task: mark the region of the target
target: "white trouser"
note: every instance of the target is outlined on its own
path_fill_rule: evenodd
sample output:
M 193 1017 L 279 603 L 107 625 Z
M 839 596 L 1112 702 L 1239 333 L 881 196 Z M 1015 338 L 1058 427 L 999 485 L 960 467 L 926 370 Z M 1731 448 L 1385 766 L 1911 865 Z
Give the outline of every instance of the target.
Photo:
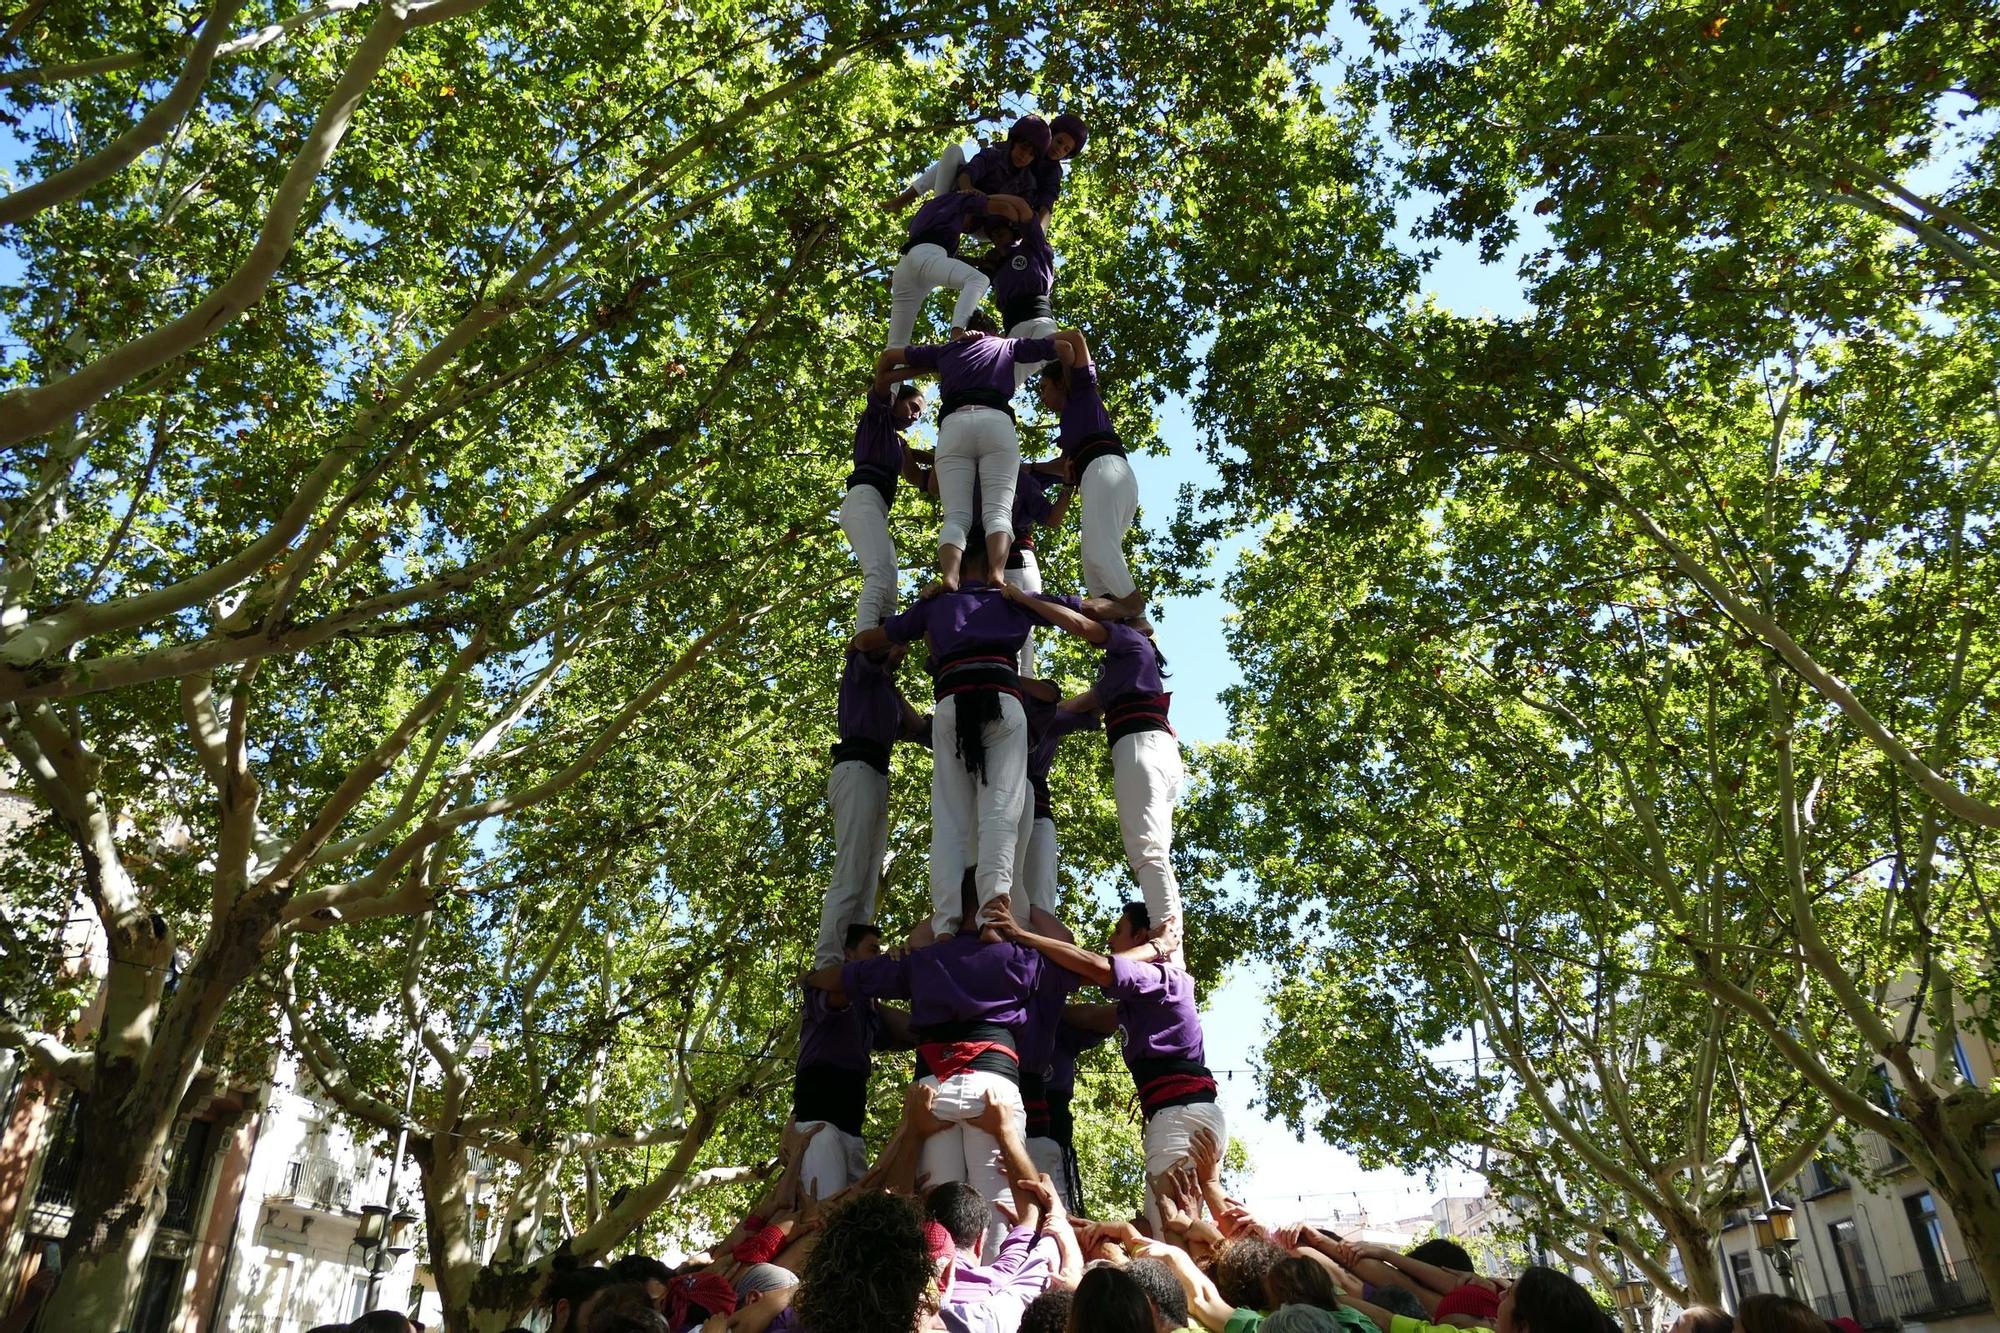
M 999 1205 L 1012 1206 L 1012 1196 L 999 1141 L 985 1132 L 962 1123 L 981 1112 L 987 1100 L 1008 1110 L 1017 1127 L 1024 1123 L 1024 1111 L 1018 1086 L 1000 1075 L 983 1071 L 966 1071 L 941 1082 L 928 1074 L 920 1082 L 937 1089 L 934 1113 L 947 1127 L 924 1140 L 920 1155 L 919 1173 L 928 1177 L 929 1188 L 950 1181 L 965 1181 L 996 1207 L 985 1238 L 984 1254 L 994 1255 L 1009 1229 Z
M 1079 481 L 1081 561 L 1086 589 L 1091 596 L 1125 597 L 1136 588 L 1123 552 L 1124 538 L 1134 522 L 1138 505 L 1138 487 L 1128 460 L 1124 456 L 1106 455 L 1091 461 Z
M 915 246 L 901 257 L 892 275 L 892 308 L 887 348 L 907 347 L 925 301 L 934 290 L 946 286 L 959 292 L 951 326 L 962 329 L 990 287 L 989 279 L 975 267 L 946 253 L 942 247 L 932 242 Z
M 969 156 L 963 144 L 954 143 L 947 146 L 937 163 L 921 172 L 911 180 L 908 190 L 920 196 L 926 194 L 939 195 L 955 191 L 957 187 L 957 177 L 963 171 Z
M 962 874 L 967 863 L 974 866 L 979 906 L 983 907 L 995 897 L 1012 892 L 1015 868 L 1023 838 L 1021 812 L 1026 796 L 1026 722 L 1020 701 L 1004 694 L 1000 699 L 1000 717 L 982 727 L 987 778 L 984 782 L 967 769 L 957 750 L 956 729 L 957 695 L 939 700 L 933 715 L 931 886 L 934 930 L 940 940 L 956 932 L 959 926 Z
M 1171 860 L 1174 808 L 1185 776 L 1177 738 L 1170 732 L 1156 729 L 1122 736 L 1111 746 L 1115 802 L 1128 863 L 1145 899 L 1152 925 L 1161 926 L 1182 913 L 1181 897 Z M 1172 962 L 1180 966 L 1182 950 L 1176 947 Z
M 828 803 L 833 815 L 835 852 L 831 881 L 823 903 L 814 965 L 816 969 L 843 961 L 847 927 L 872 920 L 887 841 L 889 784 L 887 776 L 865 761 L 851 759 L 834 764 L 828 779 Z
M 1030 593 L 1040 593 L 1043 586 L 1034 550 L 1015 547 L 1022 563 L 1020 568 L 1007 568 L 1002 575 L 1006 583 Z M 1031 628 L 1017 657 L 1017 669 L 1022 676 L 1035 677 L 1035 631 Z
M 1034 339 L 1050 337 L 1058 331 L 1059 325 L 1053 317 L 1035 317 L 1018 323 L 1008 330 L 1006 336 L 1012 339 Z M 1015 362 L 1015 384 L 1017 389 L 1048 363 L 1044 361 L 1030 362 Z
M 938 545 L 964 548 L 973 522 L 978 518 L 986 532 L 1011 533 L 1013 508 L 1020 464 L 1018 436 L 1013 418 L 1005 411 L 981 405 L 956 408 L 938 429 L 935 467 L 943 516 Z M 975 478 L 980 489 L 983 512 L 975 517 L 972 506 Z
M 808 1132 L 815 1124 L 822 1127 L 806 1144 L 800 1160 L 800 1183 L 812 1198 L 823 1199 L 839 1192 L 861 1178 L 868 1169 L 867 1149 L 863 1138 L 843 1132 L 826 1121 L 808 1121 L 798 1122 L 797 1129 Z
M 1054 1184 L 1067 1210 L 1075 1207 L 1063 1150 L 1059 1142 L 1051 1138 L 1027 1138 L 1025 1148 L 1038 1173 L 1048 1176 Z
M 1210 1129 L 1219 1145 L 1226 1147 L 1228 1141 L 1221 1104 L 1212 1102 L 1164 1108 L 1146 1120 L 1143 1139 L 1147 1185 L 1144 1210 L 1154 1235 L 1160 1234 L 1161 1216 L 1151 1182 L 1179 1162 L 1189 1157 L 1192 1138 L 1201 1129 Z
M 861 568 L 862 586 L 857 607 L 856 632 L 876 627 L 896 611 L 898 575 L 897 555 L 889 526 L 889 504 L 881 492 L 870 483 L 850 486 L 839 512 L 839 522 Z
M 1026 922 L 1028 909 L 1039 908 L 1053 915 L 1056 911 L 1058 892 L 1057 872 L 1059 847 L 1056 826 L 1051 818 L 1033 816 L 1034 801 L 1031 789 L 1026 815 L 1033 825 L 1017 878 L 1027 902 L 1017 907 L 1015 915 Z

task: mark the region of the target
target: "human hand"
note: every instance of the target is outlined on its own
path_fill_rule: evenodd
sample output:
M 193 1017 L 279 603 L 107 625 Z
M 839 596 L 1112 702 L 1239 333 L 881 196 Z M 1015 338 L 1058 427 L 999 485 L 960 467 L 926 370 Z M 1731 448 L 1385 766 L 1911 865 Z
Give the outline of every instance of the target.
M 919 600 L 932 600 L 949 590 L 941 580 L 932 580 L 920 590 L 918 596 Z
M 940 1132 L 945 1128 L 945 1124 L 935 1113 L 937 1090 L 934 1085 L 919 1081 L 911 1085 L 905 1096 L 905 1117 L 919 1134 L 928 1137 Z
M 1189 1147 L 1189 1162 L 1198 1179 L 1204 1182 L 1219 1181 L 1221 1171 L 1222 1147 L 1216 1135 L 1211 1129 L 1204 1127 L 1191 1136 Z M 1178 914 L 1170 920 L 1178 921 Z
M 982 1130 L 998 1140 L 1005 1136 L 1012 1122 L 1012 1118 L 1008 1107 L 993 1100 L 990 1094 L 983 1094 L 981 1110 L 964 1123 Z
M 1274 1241 L 1283 1248 L 1296 1252 L 1302 1246 L 1304 1234 L 1307 1228 L 1302 1222 L 1277 1227 L 1273 1232 Z
M 1010 898 L 1000 897 L 987 904 L 981 911 L 980 923 L 983 929 L 992 933 L 1005 940 L 1016 940 L 1022 932 L 1019 923 L 1012 914 Z
M 788 1121 L 781 1138 L 781 1156 L 786 1163 L 795 1164 L 802 1155 L 807 1144 L 826 1126 L 825 1122 L 815 1122 L 810 1129 L 801 1130 L 796 1121 Z

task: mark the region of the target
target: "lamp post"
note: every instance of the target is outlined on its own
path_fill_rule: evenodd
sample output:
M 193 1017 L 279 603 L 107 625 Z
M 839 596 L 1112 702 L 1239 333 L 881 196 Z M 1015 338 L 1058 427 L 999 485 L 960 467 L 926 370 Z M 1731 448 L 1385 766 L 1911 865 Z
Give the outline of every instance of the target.
M 1739 1106 L 1739 1128 L 1744 1138 L 1762 1209 L 1752 1219 L 1756 1247 L 1763 1253 L 1776 1271 L 1787 1297 L 1804 1300 L 1802 1285 L 1791 1253 L 1799 1242 L 1792 1208 L 1775 1200 L 1766 1173 L 1759 1145 L 1732 1060 L 1725 1060 Z
M 402 1113 L 382 1204 L 362 1205 L 362 1221 L 357 1229 L 357 1241 L 369 1254 L 370 1263 L 364 1305 L 367 1310 L 374 1309 L 383 1268 L 383 1256 L 388 1254 L 391 1265 L 411 1248 L 411 1234 L 416 1218 L 396 1197 L 400 1166 L 407 1147 L 408 1123 L 412 1110 L 421 1049 L 421 1043 L 413 1040 Z

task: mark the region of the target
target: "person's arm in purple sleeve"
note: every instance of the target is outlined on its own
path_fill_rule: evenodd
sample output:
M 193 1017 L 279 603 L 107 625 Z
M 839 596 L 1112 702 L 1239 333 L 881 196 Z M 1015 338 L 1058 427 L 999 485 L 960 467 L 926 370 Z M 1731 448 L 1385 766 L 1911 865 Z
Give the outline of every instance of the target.
M 900 719 L 900 738 L 905 741 L 928 745 L 931 731 L 931 718 L 917 710 L 898 689 L 897 693 Z
M 920 488 L 925 487 L 927 480 L 927 469 L 935 464 L 935 452 L 906 445 L 903 450 L 901 475 L 904 480 Z
M 874 653 L 898 643 L 908 643 L 927 632 L 928 603 L 919 602 L 892 616 L 881 624 L 856 634 L 849 642 L 849 647 L 856 651 Z
M 986 198 L 987 213 L 1005 218 L 1019 229 L 1035 225 L 1032 210 L 1028 202 L 1018 196 L 1007 194 L 989 194 Z
M 1068 509 L 1075 494 L 1075 488 L 1066 486 L 1059 497 L 1039 520 L 1045 526 L 1051 528 L 1060 528 L 1065 520 Z
M 901 999 L 909 999 L 909 974 L 906 960 L 882 956 L 873 959 L 855 960 L 827 966 L 804 976 L 805 985 L 826 991 L 839 998 L 851 997 Z
M 1060 603 L 1026 593 L 1010 583 L 1002 587 L 1003 597 L 1025 608 L 1060 630 L 1096 645 L 1103 645 L 1110 637 L 1106 625 Z
M 991 927 L 1003 938 L 1034 949 L 1050 962 L 1081 977 L 1084 981 L 1101 987 L 1109 985 L 1113 978 L 1112 959 L 1073 944 L 1023 930 L 1013 919 L 1011 913 L 1003 910 L 982 919 L 982 924 Z
M 1063 701 L 1059 706 L 1062 711 L 1069 713 L 1077 713 L 1094 717 L 1101 709 L 1101 704 L 1092 689 Z

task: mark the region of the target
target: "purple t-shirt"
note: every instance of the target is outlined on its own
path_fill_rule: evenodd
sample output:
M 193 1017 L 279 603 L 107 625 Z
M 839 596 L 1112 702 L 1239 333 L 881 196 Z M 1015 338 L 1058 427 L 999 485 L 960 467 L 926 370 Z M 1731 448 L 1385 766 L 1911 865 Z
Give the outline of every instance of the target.
M 904 456 L 904 440 L 893 419 L 891 392 L 871 390 L 867 396 L 867 405 L 857 422 L 853 450 L 853 461 L 856 467 L 870 467 L 885 471 L 893 478 L 900 474 Z
M 883 1026 L 872 1000 L 851 999 L 843 1008 L 832 1005 L 826 992 L 808 986 L 805 990 L 797 1068 L 829 1067 L 866 1072 L 872 1069 L 871 1053 L 882 1046 Z
M 1060 414 L 1058 442 L 1063 457 L 1073 457 L 1087 439 L 1104 436 L 1118 438 L 1102 402 L 1095 364 L 1091 363 L 1071 368 L 1066 375 L 1067 395 Z
M 952 192 L 932 197 L 921 206 L 909 223 L 908 236 L 911 245 L 922 241 L 939 244 L 947 254 L 956 255 L 960 237 L 983 226 L 987 203 L 982 193 Z
M 932 667 L 973 651 L 1008 656 L 1017 654 L 1030 630 L 1042 623 L 1039 618 L 1009 601 L 994 587 L 968 581 L 958 590 L 915 602 L 883 623 L 884 631 L 893 642 L 908 643 L 920 636 L 928 635 Z
M 1053 512 L 1055 506 L 1047 497 L 1047 488 L 1058 483 L 1023 466 L 1018 475 L 1012 512 L 1013 536 L 1017 547 L 1031 547 L 1034 525 L 1045 522 Z M 974 516 L 983 515 L 982 487 L 975 477 L 972 505 Z
M 1051 1062 L 1045 1075 L 1045 1094 L 1052 1103 L 1068 1100 L 1073 1094 L 1077 1073 L 1077 1061 L 1081 1053 L 1092 1049 L 1108 1040 L 1111 1034 L 1089 1030 L 1064 1021 L 1058 1028 Z
M 1024 1073 L 1044 1074 L 1053 1059 L 1066 1001 L 1082 984 L 1080 977 L 1060 967 L 1045 967 L 1041 981 L 1027 1006 L 1027 1021 L 1018 1033 L 1020 1066 Z
M 1056 359 L 1056 346 L 1052 338 L 1018 339 L 984 335 L 933 345 L 912 345 L 905 349 L 906 364 L 912 368 L 937 371 L 942 396 L 971 391 L 996 392 L 1008 400 L 1015 392 L 1014 369 L 1016 362 L 1043 362 Z
M 962 1021 L 1003 1025 L 1018 1034 L 1026 1020 L 1029 1001 L 1040 985 L 1044 964 L 1038 951 L 1007 941 L 984 943 L 977 933 L 958 933 L 896 959 L 887 956 L 845 963 L 842 970 L 842 990 L 850 997 L 908 999 L 911 1022 L 918 1030 Z
M 865 653 L 849 649 L 839 686 L 837 701 L 837 721 L 841 740 L 867 740 L 888 747 L 893 745 L 901 732 L 901 703 L 892 675 L 887 668 L 870 660 Z
M 964 165 L 964 171 L 970 178 L 974 188 L 987 194 L 1008 194 L 1023 198 L 1033 204 L 1032 196 L 1041 184 L 1036 168 L 1040 155 L 1026 167 L 1014 167 L 1011 158 L 1011 144 L 1003 141 L 985 145 Z
M 1186 971 L 1164 963 L 1134 962 L 1113 956 L 1110 960 L 1112 980 L 1100 989 L 1106 997 L 1115 1001 L 1122 1054 L 1128 1065 L 1140 1060 L 1175 1058 L 1205 1063 L 1202 1029 L 1198 1015 L 1194 983 Z
M 1055 255 L 1039 222 L 1030 221 L 1013 224 L 1020 239 L 1016 243 L 997 254 L 991 282 L 992 297 L 1004 313 L 1015 300 L 1050 296 L 1055 276 Z
M 1061 741 L 1064 737 L 1077 731 L 1095 729 L 1101 724 L 1097 713 L 1068 711 L 1023 692 L 1022 703 L 1027 722 L 1029 750 L 1027 771 L 1037 818 L 1052 817 L 1048 775 Z
M 1111 621 L 1105 625 L 1109 635 L 1100 660 L 1094 689 L 1100 704 L 1107 709 L 1122 699 L 1132 696 L 1153 696 L 1163 693 L 1163 684 L 1159 671 L 1159 654 L 1152 639 L 1127 625 Z

